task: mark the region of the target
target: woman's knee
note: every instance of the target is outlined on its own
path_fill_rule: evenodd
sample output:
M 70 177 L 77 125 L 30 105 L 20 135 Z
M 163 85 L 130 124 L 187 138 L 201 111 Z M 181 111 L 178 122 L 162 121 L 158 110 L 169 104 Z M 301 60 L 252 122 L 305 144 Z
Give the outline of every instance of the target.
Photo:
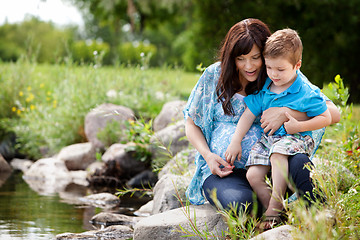
M 289 171 L 291 172 L 304 170 L 304 169 L 307 165 L 312 166 L 314 166 L 313 165 L 309 158 L 306 154 L 295 154 L 297 155 L 289 156 L 288 161 L 289 167 Z
M 249 184 L 245 179 L 232 177 L 227 179 L 223 178 L 219 178 L 215 176 L 210 176 L 204 181 L 203 188 L 204 192 L 207 199 L 212 205 L 217 205 L 214 203 L 220 203 L 223 208 L 228 209 L 232 207 L 237 206 L 243 210 L 246 204 L 250 204 L 254 201 L 253 196 L 253 192 Z

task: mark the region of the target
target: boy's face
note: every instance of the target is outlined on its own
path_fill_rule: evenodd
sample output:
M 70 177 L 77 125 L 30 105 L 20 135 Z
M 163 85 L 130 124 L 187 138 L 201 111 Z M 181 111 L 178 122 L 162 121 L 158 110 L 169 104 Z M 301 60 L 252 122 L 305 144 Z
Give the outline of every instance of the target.
M 280 57 L 276 58 L 265 58 L 265 63 L 268 75 L 275 85 L 275 86 L 288 87 L 295 81 L 297 75 L 296 74 L 296 70 L 300 69 L 301 63 L 301 59 L 294 67 L 289 61 L 289 60 L 284 57 Z

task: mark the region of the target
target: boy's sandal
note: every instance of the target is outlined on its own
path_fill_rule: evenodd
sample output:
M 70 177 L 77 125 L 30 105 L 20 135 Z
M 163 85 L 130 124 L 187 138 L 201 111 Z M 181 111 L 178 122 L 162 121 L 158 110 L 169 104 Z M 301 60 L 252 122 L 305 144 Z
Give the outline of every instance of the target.
M 264 216 L 264 218 L 257 224 L 256 228 L 259 232 L 263 232 L 271 229 L 275 227 L 284 222 L 284 220 L 281 215 L 280 213 L 279 215 L 269 216 Z

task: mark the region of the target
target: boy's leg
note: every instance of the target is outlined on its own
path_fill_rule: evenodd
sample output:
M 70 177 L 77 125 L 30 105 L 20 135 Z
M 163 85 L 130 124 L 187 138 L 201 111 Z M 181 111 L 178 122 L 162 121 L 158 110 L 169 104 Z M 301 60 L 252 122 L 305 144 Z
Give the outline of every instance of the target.
M 277 153 L 273 153 L 270 158 L 272 173 L 272 178 L 273 188 L 272 195 L 269 202 L 269 206 L 265 213 L 266 216 L 278 215 L 281 210 L 283 210 L 283 198 L 287 188 L 288 174 L 288 157 L 289 156 Z
M 271 168 L 269 166 L 261 165 L 253 165 L 251 166 L 250 166 L 247 172 L 246 176 L 252 188 L 255 192 L 260 201 L 265 208 L 265 209 L 268 208 L 269 203 L 271 195 L 271 190 L 265 181 L 265 177 Z

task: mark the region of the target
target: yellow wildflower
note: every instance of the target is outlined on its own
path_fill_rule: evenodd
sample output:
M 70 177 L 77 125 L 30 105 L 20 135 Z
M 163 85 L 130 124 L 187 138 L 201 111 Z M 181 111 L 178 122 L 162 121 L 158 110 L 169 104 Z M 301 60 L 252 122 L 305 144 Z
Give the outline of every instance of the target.
M 335 81 L 337 82 L 341 80 L 341 78 L 339 74 L 338 73 L 335 77 Z
M 25 94 L 21 91 L 20 90 L 19 95 L 20 97 L 24 95 Z
M 27 88 L 28 91 L 31 91 L 32 88 L 29 86 Z
M 42 83 L 40 84 L 40 88 L 42 88 L 46 85 L 43 83 Z
M 18 116 L 19 115 L 21 114 L 21 110 L 19 108 L 17 111 Z
M 57 106 L 57 101 L 55 100 L 53 100 L 53 107 L 56 108 Z
M 32 103 L 30 106 L 30 110 L 34 110 L 35 108 L 35 107 Z
M 16 107 L 12 107 L 12 111 L 15 112 L 16 112 L 17 108 Z
M 31 101 L 35 98 L 34 94 L 30 93 L 28 97 L 26 98 L 26 102 L 30 102 Z
M 52 94 L 51 91 L 47 91 L 47 95 L 50 96 Z

